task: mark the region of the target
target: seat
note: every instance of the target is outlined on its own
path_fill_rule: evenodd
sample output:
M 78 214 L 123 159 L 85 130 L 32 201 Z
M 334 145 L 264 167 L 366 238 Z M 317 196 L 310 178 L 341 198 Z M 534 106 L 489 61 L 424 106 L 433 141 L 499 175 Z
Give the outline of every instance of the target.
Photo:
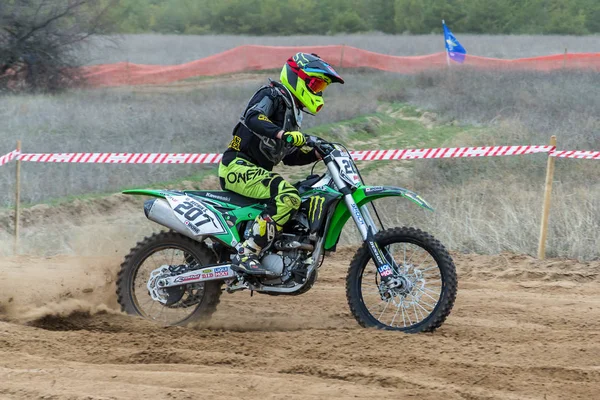
M 268 202 L 271 198 L 265 199 L 255 199 L 240 195 L 231 191 L 224 190 L 226 191 L 206 190 L 208 191 L 185 191 L 186 194 L 202 198 L 208 200 L 215 200 L 237 206 L 242 207 L 250 206 L 256 204 L 264 204 Z
M 313 174 L 314 175 L 309 175 L 304 181 L 300 181 L 294 184 L 294 188 L 295 186 L 297 190 L 298 189 L 300 195 L 301 195 L 310 190 L 312 190 L 312 186 L 317 183 L 317 182 L 323 178 L 323 175 L 319 175 Z

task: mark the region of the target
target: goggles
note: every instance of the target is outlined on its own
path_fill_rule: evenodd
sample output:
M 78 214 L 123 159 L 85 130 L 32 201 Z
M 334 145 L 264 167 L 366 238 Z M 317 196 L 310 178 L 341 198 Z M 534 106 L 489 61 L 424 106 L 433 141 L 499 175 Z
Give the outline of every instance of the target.
M 305 79 L 306 84 L 310 91 L 311 91 L 315 94 L 317 94 L 323 91 L 328 86 L 328 82 L 320 78 L 316 77 L 312 77 L 308 76 L 308 79 Z
M 288 64 L 292 69 L 296 73 L 300 79 L 304 80 L 309 90 L 314 94 L 318 94 L 323 91 L 330 84 L 325 80 L 318 77 L 314 77 L 307 74 L 300 68 L 298 66 L 292 59 L 288 60 Z

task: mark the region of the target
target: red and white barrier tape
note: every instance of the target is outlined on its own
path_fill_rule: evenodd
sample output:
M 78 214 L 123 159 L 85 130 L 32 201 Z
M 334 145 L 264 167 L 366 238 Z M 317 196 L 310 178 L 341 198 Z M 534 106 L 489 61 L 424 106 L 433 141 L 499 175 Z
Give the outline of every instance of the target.
M 554 150 L 554 146 L 489 146 L 487 147 L 440 148 L 422 149 L 384 150 L 357 151 L 351 152 L 352 156 L 355 161 L 392 160 L 425 159 L 448 158 L 477 157 L 503 156 L 542 153 L 547 153 Z
M 556 151 L 554 146 L 489 146 L 483 147 L 443 148 L 378 150 L 354 151 L 350 152 L 354 160 L 359 161 L 400 160 L 454 158 L 505 156 L 544 153 L 549 153 L 550 156 L 562 158 L 591 159 L 600 159 L 600 151 Z M 191 154 L 181 153 L 29 153 L 21 154 L 16 150 L 0 157 L 0 167 L 16 158 L 22 161 L 52 163 L 106 163 L 129 164 L 215 164 L 221 161 L 222 154 L 212 153 Z
M 16 150 L 13 151 L 3 156 L 0 156 L 0 166 L 2 166 L 7 163 L 11 161 L 16 158 L 19 154 L 20 153 Z
M 37 154 L 34 153 L 30 154 L 21 154 L 18 160 L 33 162 L 62 163 L 113 163 L 136 164 L 212 164 L 220 162 L 222 155 L 214 153 L 204 154 L 163 153 L 53 153 L 43 153 Z
M 568 151 L 562 150 L 564 151 L 555 151 L 551 152 L 550 156 L 562 158 L 590 159 L 596 159 L 600 160 L 600 151 Z

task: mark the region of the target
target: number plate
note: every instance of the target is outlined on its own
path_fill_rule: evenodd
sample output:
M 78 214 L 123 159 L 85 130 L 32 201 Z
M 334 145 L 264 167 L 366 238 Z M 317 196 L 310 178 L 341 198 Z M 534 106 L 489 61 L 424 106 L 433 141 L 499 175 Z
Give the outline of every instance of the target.
M 226 231 L 216 214 L 200 202 L 186 195 L 178 195 L 176 196 L 165 196 L 168 202 L 177 218 L 188 227 L 189 230 L 195 235 L 218 234 L 224 234 Z
M 352 161 L 349 155 L 344 157 L 340 156 L 335 157 L 335 159 L 340 168 L 340 173 L 341 177 L 349 183 L 353 185 L 357 185 L 361 183 L 360 178 Z

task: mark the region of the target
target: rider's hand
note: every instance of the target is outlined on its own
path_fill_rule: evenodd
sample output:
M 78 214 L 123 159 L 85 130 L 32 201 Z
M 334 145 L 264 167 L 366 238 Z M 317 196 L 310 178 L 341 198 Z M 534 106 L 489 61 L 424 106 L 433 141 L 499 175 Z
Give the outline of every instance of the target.
M 283 133 L 282 138 L 285 142 L 297 147 L 301 147 L 306 144 L 306 139 L 303 133 L 302 133 L 298 131 L 289 131 L 291 132 L 287 132 Z

